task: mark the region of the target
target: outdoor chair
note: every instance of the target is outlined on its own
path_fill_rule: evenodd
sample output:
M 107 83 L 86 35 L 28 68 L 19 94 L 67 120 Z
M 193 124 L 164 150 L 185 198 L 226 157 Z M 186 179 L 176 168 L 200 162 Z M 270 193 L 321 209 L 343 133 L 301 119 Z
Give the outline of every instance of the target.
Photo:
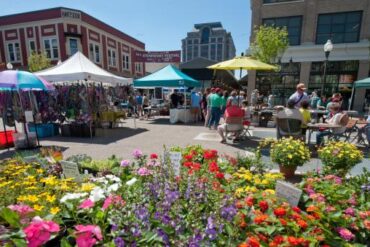
M 247 120 L 244 120 L 243 123 L 243 129 L 241 135 L 240 133 L 240 138 L 246 139 L 252 137 L 252 135 L 250 131 L 251 122 Z
M 336 141 L 340 141 L 340 140 L 344 141 L 348 141 L 350 138 L 351 133 L 355 130 L 355 128 L 357 121 L 355 120 L 350 120 L 348 114 L 344 113 L 343 112 L 340 118 L 339 123 L 342 126 L 346 126 L 346 128 L 343 132 L 339 133 L 331 133 L 328 137 L 329 140 Z
M 369 148 L 370 148 L 370 125 L 369 125 L 365 127 L 365 132 L 367 143 L 366 147 Z
M 241 136 L 244 130 L 243 119 L 243 117 L 227 117 L 225 121 L 226 124 L 225 129 L 225 136 L 227 140 L 228 138 L 228 136 L 232 134 L 234 136 L 238 138 Z
M 302 121 L 297 119 L 282 118 L 278 118 L 276 119 L 277 127 L 277 138 L 280 139 L 284 137 L 291 137 L 299 139 L 304 139 L 301 128 Z

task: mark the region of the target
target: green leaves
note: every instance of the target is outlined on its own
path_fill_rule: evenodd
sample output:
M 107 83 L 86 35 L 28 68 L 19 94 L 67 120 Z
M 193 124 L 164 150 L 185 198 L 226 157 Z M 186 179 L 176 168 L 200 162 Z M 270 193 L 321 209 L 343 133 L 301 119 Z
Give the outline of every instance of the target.
M 10 226 L 18 228 L 22 225 L 20 225 L 20 220 L 18 214 L 8 208 L 3 208 L 0 212 L 0 217 L 7 222 Z

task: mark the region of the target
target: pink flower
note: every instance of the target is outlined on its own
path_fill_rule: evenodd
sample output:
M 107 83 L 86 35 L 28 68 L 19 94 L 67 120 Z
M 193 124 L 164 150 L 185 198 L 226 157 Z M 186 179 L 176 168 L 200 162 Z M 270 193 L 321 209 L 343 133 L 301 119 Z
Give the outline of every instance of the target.
M 354 235 L 352 232 L 345 228 L 338 228 L 338 232 L 340 236 L 344 239 L 348 241 L 352 240 L 355 236 Z
M 40 246 L 44 244 L 50 239 L 51 235 L 51 233 L 54 233 L 59 232 L 60 229 L 58 224 L 57 224 L 52 221 L 44 221 L 40 218 L 35 217 L 29 226 L 28 226 L 23 230 L 26 235 L 26 239 L 28 243 L 27 247 L 36 247 Z
M 146 169 L 148 168 L 142 167 L 140 168 L 139 168 L 137 172 L 139 174 L 137 175 L 143 176 L 147 176 L 151 174 L 150 170 Z
M 78 208 L 87 209 L 94 207 L 94 202 L 92 200 L 88 199 L 85 200 L 80 204 Z
M 94 246 L 96 242 L 102 240 L 103 238 L 100 227 L 99 226 L 91 225 L 78 225 L 74 228 L 78 231 L 75 231 L 76 238 L 76 242 L 78 247 L 90 247 Z
M 111 195 L 106 198 L 102 207 L 103 210 L 107 209 L 109 206 L 113 204 L 114 205 L 119 205 L 123 206 L 125 203 L 121 196 L 117 195 L 116 196 L 112 195 Z
M 326 208 L 326 212 L 331 212 L 336 211 L 336 208 L 332 206 L 327 206 Z
M 352 196 L 348 201 L 348 203 L 350 203 L 352 205 L 357 205 L 356 197 L 353 195 Z
M 10 205 L 7 207 L 13 211 L 18 213 L 20 217 L 24 217 L 28 215 L 29 213 L 34 212 L 33 208 L 29 207 L 28 205 L 20 204 L 16 204 L 14 205 Z
M 351 207 L 347 208 L 344 212 L 346 214 L 354 217 L 355 215 L 355 210 Z
M 136 148 L 133 152 L 133 156 L 137 159 L 140 159 L 138 158 L 142 157 L 143 154 L 141 150 L 137 149 Z
M 123 167 L 126 167 L 130 165 L 130 161 L 128 160 L 122 160 L 120 164 L 122 168 Z

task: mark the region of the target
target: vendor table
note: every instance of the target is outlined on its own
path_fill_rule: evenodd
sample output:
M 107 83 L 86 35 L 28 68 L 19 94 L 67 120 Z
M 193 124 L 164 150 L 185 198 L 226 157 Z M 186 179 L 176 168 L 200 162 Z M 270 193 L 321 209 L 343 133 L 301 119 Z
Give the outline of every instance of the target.
M 315 124 L 309 123 L 307 124 L 308 130 L 308 144 L 310 144 L 311 136 L 311 135 L 313 131 L 317 131 L 321 128 L 324 128 L 331 129 L 344 127 L 340 125 L 336 125 L 325 123 L 317 123 Z
M 107 111 L 103 111 L 105 112 L 101 112 L 100 116 L 100 120 L 106 122 L 114 122 L 118 119 L 121 118 L 125 118 L 126 116 L 125 112 L 121 112 Z
M 187 123 L 192 122 L 194 122 L 193 116 L 192 115 L 190 109 L 173 108 L 174 109 L 170 109 L 170 123 L 173 124 L 179 122 Z

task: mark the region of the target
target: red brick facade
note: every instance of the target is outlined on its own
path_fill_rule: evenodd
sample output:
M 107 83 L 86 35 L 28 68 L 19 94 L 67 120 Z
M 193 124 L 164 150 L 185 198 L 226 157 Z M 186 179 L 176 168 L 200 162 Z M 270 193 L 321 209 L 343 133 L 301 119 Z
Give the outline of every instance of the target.
M 37 52 L 46 52 L 45 46 L 57 43 L 57 56 L 55 47 L 51 47 L 48 53 L 51 53 L 50 58 L 54 65 L 59 60 L 64 61 L 75 47 L 77 39 L 77 48 L 99 66 L 116 74 L 128 77 L 139 77 L 144 75 L 145 68 L 145 64 L 141 65 L 143 71 L 139 72 L 135 71 L 135 62 L 134 50 L 145 50 L 145 44 L 91 16 L 81 11 L 67 8 L 55 8 L 0 17 L 0 64 L 12 63 L 14 68 L 27 69 L 27 59 L 31 51 L 30 41 Z M 108 55 L 108 49 L 112 49 L 115 51 L 116 63 L 116 67 L 109 66 Z M 122 57 L 123 52 L 129 55 L 130 71 L 124 70 L 122 66 L 123 62 Z M 90 51 L 90 45 L 94 45 L 93 52 Z M 95 49 L 99 50 L 96 54 Z M 13 61 L 10 60 L 12 55 Z

